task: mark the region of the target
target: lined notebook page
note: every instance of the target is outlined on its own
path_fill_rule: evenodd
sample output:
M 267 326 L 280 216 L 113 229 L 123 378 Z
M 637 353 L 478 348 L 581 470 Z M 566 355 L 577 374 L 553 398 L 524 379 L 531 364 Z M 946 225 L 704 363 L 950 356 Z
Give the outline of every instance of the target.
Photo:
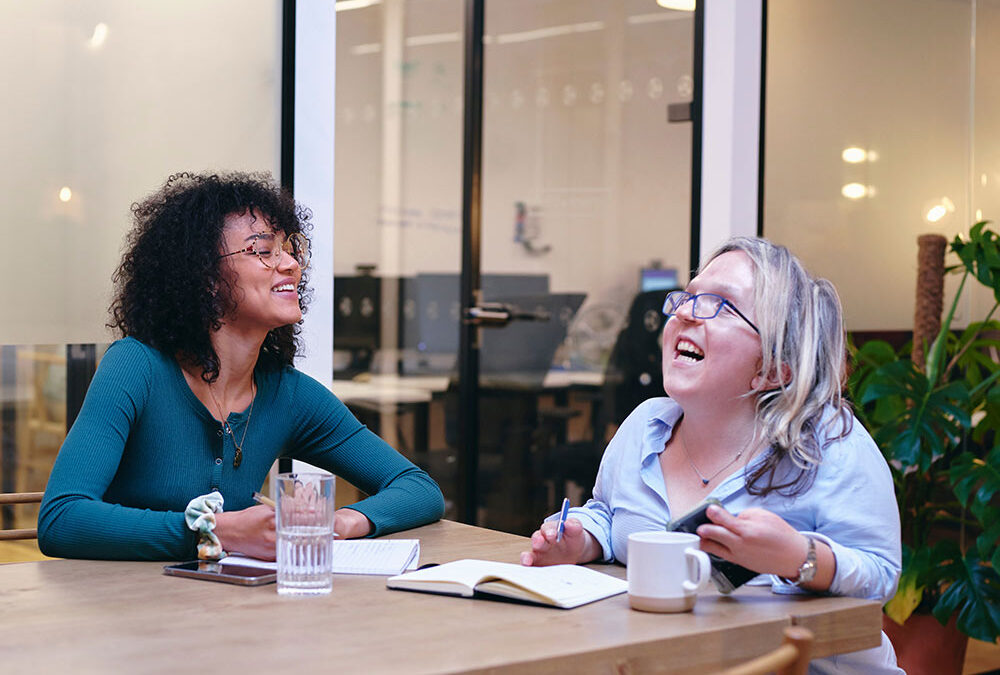
M 409 569 L 416 569 L 419 563 L 419 539 L 361 539 L 359 540 L 333 540 L 332 545 L 332 573 L 340 574 L 398 575 Z M 240 565 L 271 570 L 276 570 L 276 563 L 243 556 L 239 554 L 233 554 L 222 560 L 224 564 Z
M 381 539 L 363 540 L 334 540 L 333 545 L 332 567 L 334 573 L 349 574 L 397 575 L 408 569 L 415 569 L 419 563 L 419 539 Z

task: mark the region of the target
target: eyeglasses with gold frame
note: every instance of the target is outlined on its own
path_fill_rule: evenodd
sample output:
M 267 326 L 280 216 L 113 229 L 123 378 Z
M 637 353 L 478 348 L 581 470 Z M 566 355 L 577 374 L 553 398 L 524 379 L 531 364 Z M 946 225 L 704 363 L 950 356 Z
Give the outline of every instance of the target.
M 219 259 L 243 253 L 256 255 L 265 267 L 273 269 L 278 265 L 282 253 L 288 253 L 298 264 L 300 268 L 304 270 L 309 266 L 311 254 L 308 239 L 300 233 L 294 233 L 283 239 L 272 233 L 255 233 L 254 238 L 248 247 L 220 255 Z

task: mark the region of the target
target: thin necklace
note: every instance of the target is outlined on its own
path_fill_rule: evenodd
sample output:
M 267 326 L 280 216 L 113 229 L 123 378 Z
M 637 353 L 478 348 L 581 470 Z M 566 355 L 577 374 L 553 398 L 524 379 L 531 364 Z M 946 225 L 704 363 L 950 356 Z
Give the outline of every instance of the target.
M 252 394 L 250 407 L 246 424 L 240 442 L 237 443 L 231 427 L 228 422 L 228 418 L 224 414 L 221 406 L 213 391 L 211 385 L 209 385 L 209 392 L 219 411 L 222 426 L 224 430 L 231 438 L 235 448 L 235 453 L 233 463 L 233 468 L 236 469 L 241 465 L 243 457 L 243 446 L 252 417 L 253 407 L 256 393 L 255 382 L 251 378 L 251 390 Z
M 736 462 L 743 454 L 747 446 L 741 449 L 731 460 L 710 476 L 706 477 L 697 467 L 691 458 L 687 449 L 686 443 L 680 437 L 678 433 L 678 438 L 681 442 L 685 456 L 689 464 L 701 481 L 704 486 L 708 486 L 708 484 Z

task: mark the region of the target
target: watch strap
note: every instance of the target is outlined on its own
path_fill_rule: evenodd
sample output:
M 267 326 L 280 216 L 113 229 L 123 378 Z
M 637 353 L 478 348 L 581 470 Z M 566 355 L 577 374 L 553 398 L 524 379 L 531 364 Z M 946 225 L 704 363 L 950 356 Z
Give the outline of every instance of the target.
M 806 560 L 799 567 L 797 579 L 789 581 L 792 585 L 799 586 L 804 583 L 811 582 L 815 577 L 817 569 L 817 564 L 816 541 L 814 537 L 807 535 L 808 545 Z

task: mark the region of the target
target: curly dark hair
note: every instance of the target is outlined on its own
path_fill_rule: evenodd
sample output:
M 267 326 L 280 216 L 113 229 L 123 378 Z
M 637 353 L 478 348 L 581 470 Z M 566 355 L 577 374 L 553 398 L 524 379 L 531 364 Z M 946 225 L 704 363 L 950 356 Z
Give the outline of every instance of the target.
M 222 318 L 236 306 L 233 289 L 220 270 L 220 248 L 225 220 L 228 215 L 248 213 L 267 220 L 277 232 L 306 234 L 312 227 L 310 210 L 301 206 L 266 173 L 193 174 L 188 172 L 173 174 L 157 192 L 131 207 L 135 225 L 126 237 L 123 259 L 113 276 L 115 296 L 110 308 L 109 327 L 202 369 L 202 379 L 211 383 L 219 376 L 219 359 L 210 340 L 211 333 L 220 328 Z M 299 346 L 300 322 L 271 330 L 262 344 L 256 365 L 269 370 L 291 365 Z M 305 271 L 298 285 L 300 309 L 305 312 L 309 297 Z

